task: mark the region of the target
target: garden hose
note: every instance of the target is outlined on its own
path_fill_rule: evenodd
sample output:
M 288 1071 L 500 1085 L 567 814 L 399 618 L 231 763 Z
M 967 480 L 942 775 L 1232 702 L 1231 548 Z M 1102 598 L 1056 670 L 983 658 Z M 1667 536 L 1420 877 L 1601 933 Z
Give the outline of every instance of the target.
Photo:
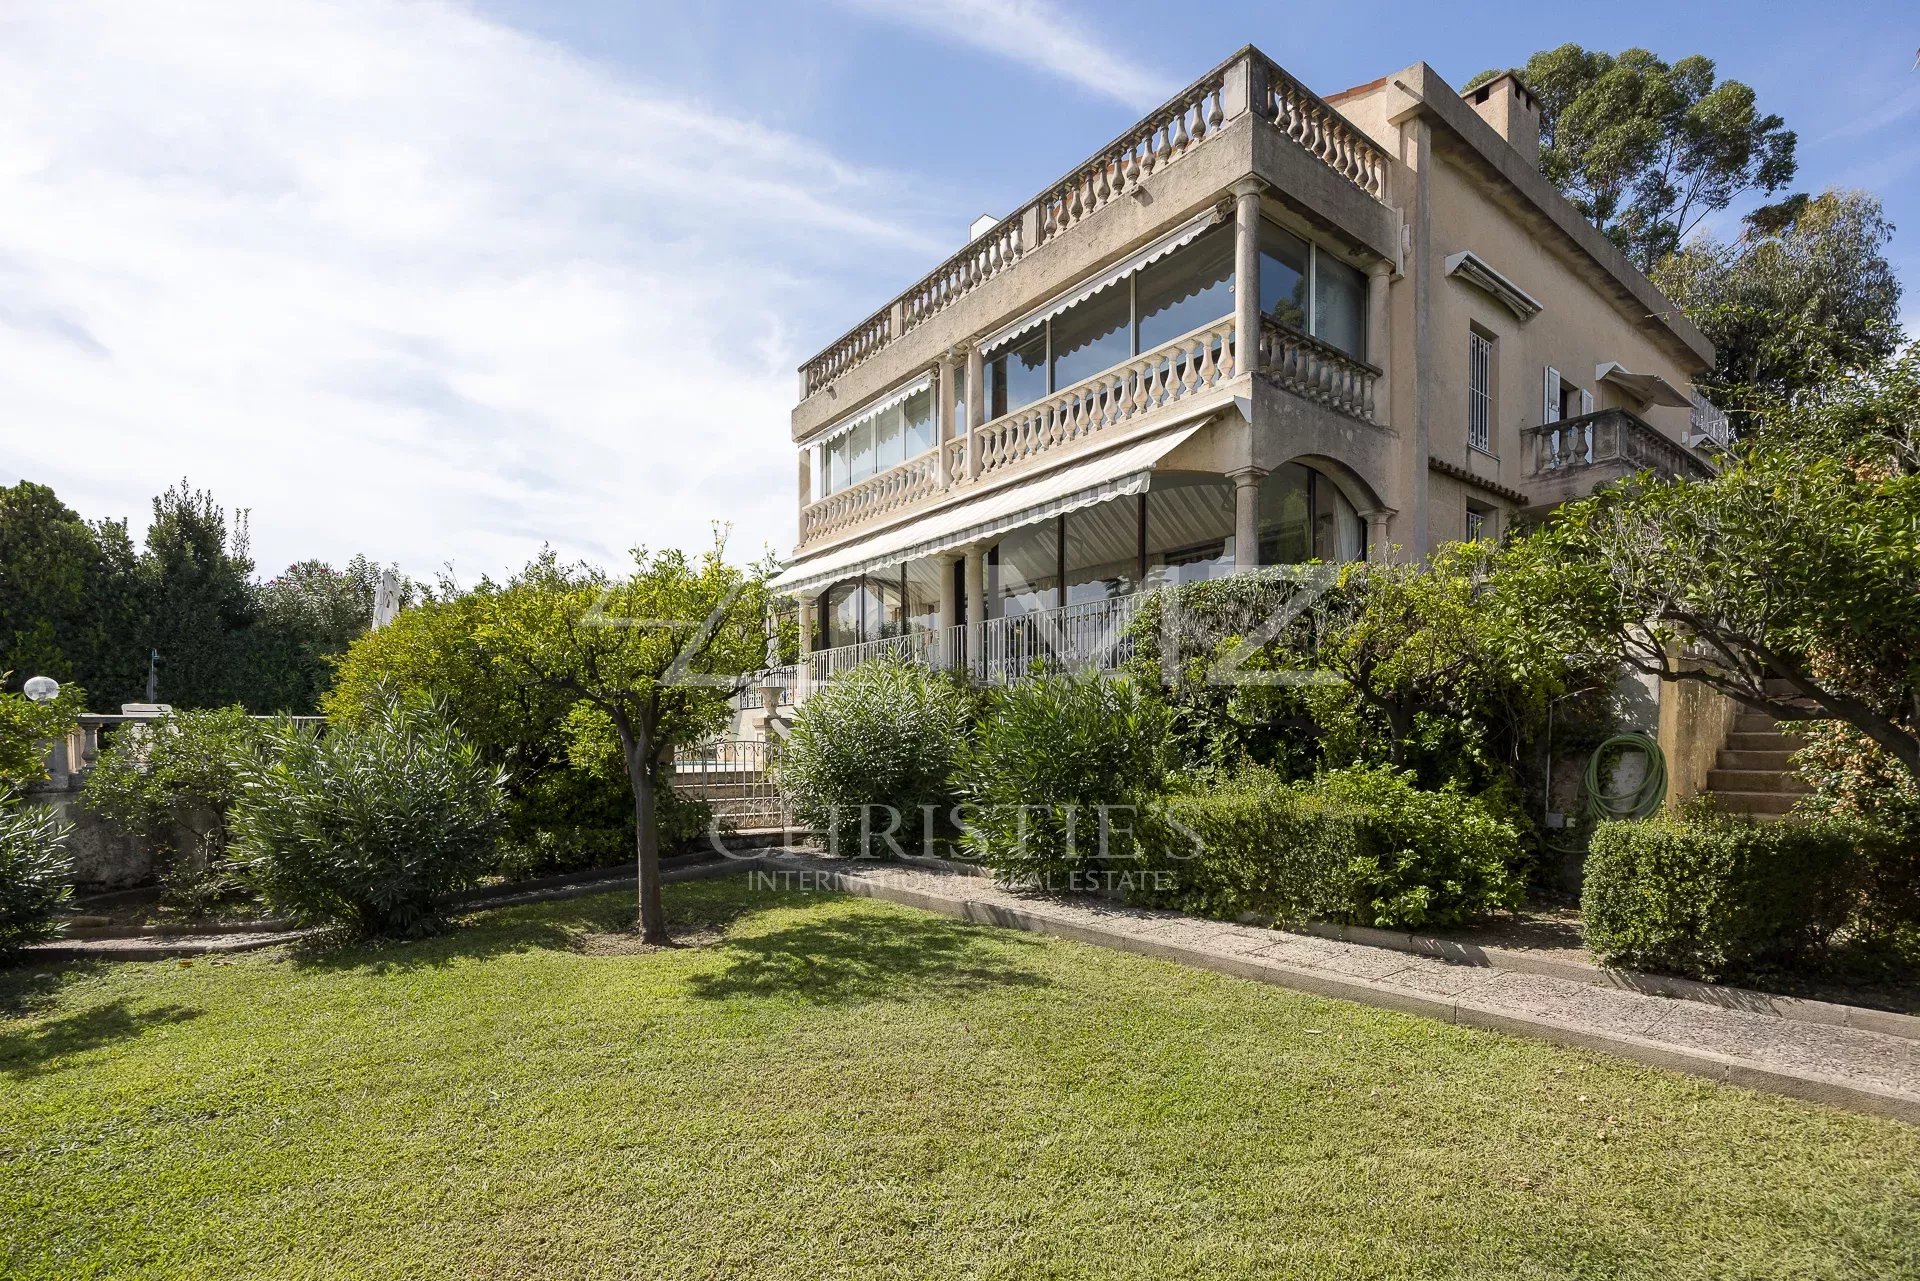
M 1590 822 L 1646 818 L 1658 811 L 1667 796 L 1668 774 L 1664 754 L 1655 739 L 1641 733 L 1624 733 L 1611 736 L 1599 744 L 1591 754 L 1584 775 L 1585 802 L 1584 815 Z M 1638 783 L 1618 793 L 1606 792 L 1602 775 L 1603 763 L 1612 749 L 1639 750 L 1646 756 L 1646 773 Z M 1563 854 L 1584 853 L 1585 840 L 1556 840 L 1548 836 L 1542 843 L 1551 851 Z

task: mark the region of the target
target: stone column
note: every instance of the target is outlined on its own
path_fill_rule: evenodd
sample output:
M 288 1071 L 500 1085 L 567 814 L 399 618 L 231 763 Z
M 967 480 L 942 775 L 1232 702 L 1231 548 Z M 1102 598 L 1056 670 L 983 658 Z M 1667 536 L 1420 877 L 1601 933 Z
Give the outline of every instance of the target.
M 1367 558 L 1368 562 L 1383 563 L 1389 561 L 1390 537 L 1390 526 L 1395 513 L 1392 509 L 1380 509 L 1364 513 L 1368 531 Z
M 979 671 L 987 611 L 986 592 L 986 545 L 978 544 L 966 549 L 964 565 L 966 625 L 966 655 L 969 667 Z
M 960 624 L 961 599 L 955 583 L 954 566 L 962 560 L 960 553 L 938 553 L 932 558 L 937 568 L 939 589 L 938 596 L 939 640 L 936 648 L 941 666 L 950 669 L 957 667 L 958 654 L 954 652 L 956 636 L 955 630 Z
M 983 354 L 977 341 L 966 344 L 966 420 L 961 429 L 969 441 L 966 456 L 965 477 L 970 481 L 978 476 L 978 453 L 971 435 L 985 422 L 984 407 L 985 378 Z
M 1235 377 L 1244 376 L 1256 368 L 1260 331 L 1260 276 L 1259 263 L 1260 197 L 1266 185 L 1255 178 L 1243 178 L 1234 184 L 1232 191 L 1235 201 Z
M 1234 500 L 1235 508 L 1235 572 L 1257 568 L 1259 564 L 1259 532 L 1258 503 L 1259 487 L 1267 472 L 1258 468 L 1242 468 L 1228 474 L 1235 486 Z
M 798 651 L 800 663 L 804 666 L 807 657 L 812 651 L 812 638 L 814 625 L 817 619 L 818 596 L 801 595 L 796 597 L 798 630 Z
M 935 403 L 937 483 L 942 490 L 952 484 L 948 444 L 956 436 L 954 383 L 956 371 L 955 353 L 950 349 L 940 357 L 934 391 Z
M 1367 361 L 1383 371 L 1373 386 L 1373 421 L 1382 425 L 1391 425 L 1391 384 L 1392 374 L 1389 295 L 1391 264 L 1382 260 L 1374 262 L 1369 270 L 1367 302 Z

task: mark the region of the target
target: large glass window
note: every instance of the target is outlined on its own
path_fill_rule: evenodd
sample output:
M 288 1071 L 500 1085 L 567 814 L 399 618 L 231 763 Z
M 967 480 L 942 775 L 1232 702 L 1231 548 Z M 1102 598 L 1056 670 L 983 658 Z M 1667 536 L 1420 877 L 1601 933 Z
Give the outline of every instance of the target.
M 1065 564 L 1068 605 L 1127 595 L 1137 590 L 1140 520 L 1140 510 L 1137 498 L 1122 498 L 1103 502 L 1065 514 Z
M 1234 229 L 1230 224 L 1212 228 L 1176 252 L 1143 268 L 1135 277 L 1136 339 L 1134 352 L 1147 351 L 1233 313 L 1232 288 L 1234 269 Z
M 907 630 L 927 632 L 935 630 L 940 626 L 941 575 L 946 567 L 941 562 L 924 558 L 905 565 L 904 582 L 904 620 Z
M 1047 327 L 1044 323 L 1038 330 L 1020 339 L 991 358 L 986 367 L 989 417 L 996 418 L 1040 399 L 1047 391 Z
M 936 435 L 933 393 L 930 389 L 910 396 L 898 410 L 902 419 L 905 444 L 905 458 L 914 458 L 933 449 Z
M 1310 327 L 1308 285 L 1311 268 L 1311 248 L 1308 243 L 1272 223 L 1263 220 L 1261 224 L 1261 271 L 1260 275 L 1261 311 L 1303 332 L 1308 332 Z
M 1047 520 L 1038 524 L 1020 528 L 1006 535 L 998 545 L 994 592 L 1000 604 L 998 616 L 1013 617 L 1053 608 L 1058 604 L 1059 524 L 1057 520 Z
M 824 444 L 822 477 L 823 495 L 833 493 L 933 449 L 936 428 L 933 419 L 933 393 L 930 387 L 917 392 Z
M 1064 389 L 1126 360 L 1131 354 L 1131 281 L 1120 281 L 1051 320 L 1052 389 Z
M 1155 473 L 1147 497 L 1148 572 L 1158 571 L 1163 582 L 1182 583 L 1227 576 L 1233 572 L 1233 485 L 1222 477 L 1173 473 Z
M 1358 270 L 1326 253 L 1316 250 L 1314 278 L 1314 335 L 1356 358 L 1364 358 L 1365 336 L 1366 277 Z

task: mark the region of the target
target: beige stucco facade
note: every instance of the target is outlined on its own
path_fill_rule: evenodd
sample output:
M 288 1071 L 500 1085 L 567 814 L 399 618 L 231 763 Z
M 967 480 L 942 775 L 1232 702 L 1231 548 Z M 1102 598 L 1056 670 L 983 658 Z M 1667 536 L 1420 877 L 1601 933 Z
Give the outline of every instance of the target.
M 1692 380 L 1711 365 L 1711 347 L 1622 255 L 1537 173 L 1537 122 L 1526 89 L 1508 76 L 1464 98 L 1422 63 L 1322 101 L 1251 47 L 1237 53 L 804 365 L 792 423 L 800 520 L 794 554 L 777 585 L 803 601 L 882 564 L 938 561 L 941 626 L 994 616 L 976 564 L 1009 532 L 1105 501 L 1140 502 L 1140 575 L 1150 577 L 1149 503 L 1162 484 L 1208 477 L 1233 488 L 1231 518 L 1220 516 L 1224 560 L 1245 568 L 1270 545 L 1263 481 L 1291 464 L 1312 470 L 1316 507 L 1365 532 L 1337 543 L 1349 554 L 1418 558 L 1468 533 L 1470 510 L 1486 535 L 1638 466 L 1702 472 L 1708 465 L 1687 447 Z M 1014 333 L 1068 324 L 1077 291 L 1111 301 L 1134 288 L 1133 346 L 1112 368 L 1014 405 L 992 401 L 993 362 Z M 1233 240 L 1233 276 L 1216 321 L 1147 349 L 1139 280 L 1209 233 Z M 837 475 L 841 435 L 918 387 L 931 399 L 931 447 L 865 475 Z M 1262 255 L 1269 240 L 1311 245 L 1310 310 L 1283 315 L 1261 307 Z M 1063 522 L 1056 604 L 1071 596 Z

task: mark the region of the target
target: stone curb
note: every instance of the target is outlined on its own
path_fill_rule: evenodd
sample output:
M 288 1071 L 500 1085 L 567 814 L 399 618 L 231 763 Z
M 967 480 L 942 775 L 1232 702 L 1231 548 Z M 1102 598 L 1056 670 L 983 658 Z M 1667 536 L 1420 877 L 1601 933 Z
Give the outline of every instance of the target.
M 768 862 L 777 868 L 814 872 L 826 885 L 856 896 L 880 899 L 978 923 L 1048 935 L 1265 982 L 1316 995 L 1611 1054 L 1647 1065 L 1920 1125 L 1920 1096 L 1813 1072 L 1791 1072 L 1711 1051 L 1681 1047 L 1631 1034 L 1598 1030 L 1535 1014 L 1516 1013 L 1469 1000 L 1439 996 L 1247 954 L 1232 955 L 1056 917 L 1039 910 L 921 891 L 837 870 Z
M 1784 995 L 1599 965 L 1534 952 L 1359 926 L 1306 922 L 1286 925 L 1286 931 L 1419 955 L 1458 963 L 1564 979 L 1599 987 L 1699 1002 L 1724 1009 L 1768 1015 L 1790 1021 L 1853 1028 L 1920 1041 L 1920 1016 Z

